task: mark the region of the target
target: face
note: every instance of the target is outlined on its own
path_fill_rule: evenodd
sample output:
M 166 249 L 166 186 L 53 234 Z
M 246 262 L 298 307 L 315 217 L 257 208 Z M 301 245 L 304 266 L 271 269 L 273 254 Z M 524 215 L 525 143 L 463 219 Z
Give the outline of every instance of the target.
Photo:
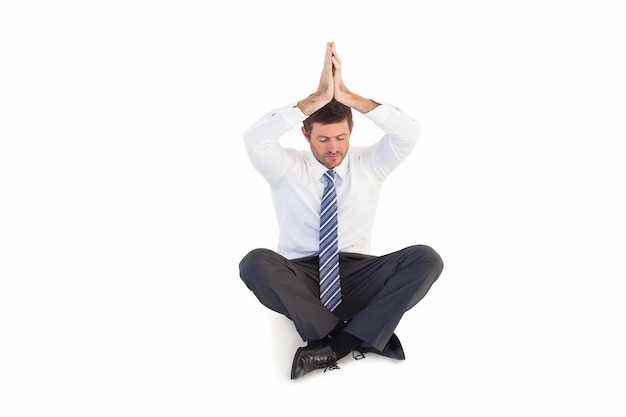
M 313 123 L 310 136 L 307 138 L 306 131 L 302 128 L 304 134 L 311 147 L 311 151 L 318 161 L 328 169 L 332 169 L 341 164 L 348 150 L 351 131 L 351 126 L 347 125 L 349 121 L 345 120 L 337 123 L 329 124 Z

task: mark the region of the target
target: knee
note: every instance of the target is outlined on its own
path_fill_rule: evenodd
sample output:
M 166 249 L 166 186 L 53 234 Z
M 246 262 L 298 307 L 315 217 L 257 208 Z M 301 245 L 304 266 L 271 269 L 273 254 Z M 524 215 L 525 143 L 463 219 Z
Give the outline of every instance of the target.
M 239 265 L 240 277 L 249 287 L 254 282 L 267 280 L 272 278 L 276 271 L 277 265 L 280 264 L 282 257 L 274 251 L 263 248 L 258 248 L 252 250 L 244 256 Z
M 240 262 L 239 266 L 240 274 L 242 278 L 250 271 L 258 271 L 260 267 L 265 264 L 268 257 L 273 253 L 271 250 L 263 248 L 258 248 L 252 250 L 245 255 Z
M 443 261 L 440 255 L 431 247 L 427 245 L 415 245 L 406 249 L 410 252 L 411 259 L 430 269 L 438 277 L 443 269 Z
M 268 252 L 272 252 L 268 249 L 258 248 L 252 250 L 245 255 L 240 262 L 240 269 L 247 269 L 251 265 L 255 266 L 266 256 Z

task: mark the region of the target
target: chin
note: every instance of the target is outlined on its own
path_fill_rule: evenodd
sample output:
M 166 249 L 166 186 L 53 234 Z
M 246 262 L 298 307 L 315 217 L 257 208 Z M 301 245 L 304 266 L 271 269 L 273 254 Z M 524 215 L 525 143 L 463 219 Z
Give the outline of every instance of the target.
M 343 157 L 342 159 L 332 160 L 334 161 L 329 161 L 326 165 L 327 168 L 332 169 L 333 169 L 341 164 L 343 160 Z

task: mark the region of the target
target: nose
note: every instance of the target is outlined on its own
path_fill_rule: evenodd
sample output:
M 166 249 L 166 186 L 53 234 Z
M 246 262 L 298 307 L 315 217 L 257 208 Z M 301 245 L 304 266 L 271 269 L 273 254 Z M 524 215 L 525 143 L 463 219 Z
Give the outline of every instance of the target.
M 328 141 L 328 147 L 327 149 L 329 153 L 336 153 L 339 149 L 338 141 L 336 139 L 332 139 Z

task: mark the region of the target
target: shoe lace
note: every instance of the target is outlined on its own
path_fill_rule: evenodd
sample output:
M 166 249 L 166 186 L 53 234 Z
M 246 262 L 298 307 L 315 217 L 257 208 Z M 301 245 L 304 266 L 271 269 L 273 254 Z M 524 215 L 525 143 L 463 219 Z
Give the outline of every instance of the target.
M 329 371 L 336 370 L 340 369 L 340 368 L 337 362 L 333 362 L 331 363 L 325 367 L 324 372 Z
M 332 356 L 328 356 L 324 361 L 325 366 L 324 368 L 324 372 L 329 371 L 335 370 L 340 368 L 337 362 Z
M 353 350 L 352 353 L 352 357 L 356 360 L 366 359 L 365 358 L 365 352 L 363 349 L 359 348 L 357 350 Z

